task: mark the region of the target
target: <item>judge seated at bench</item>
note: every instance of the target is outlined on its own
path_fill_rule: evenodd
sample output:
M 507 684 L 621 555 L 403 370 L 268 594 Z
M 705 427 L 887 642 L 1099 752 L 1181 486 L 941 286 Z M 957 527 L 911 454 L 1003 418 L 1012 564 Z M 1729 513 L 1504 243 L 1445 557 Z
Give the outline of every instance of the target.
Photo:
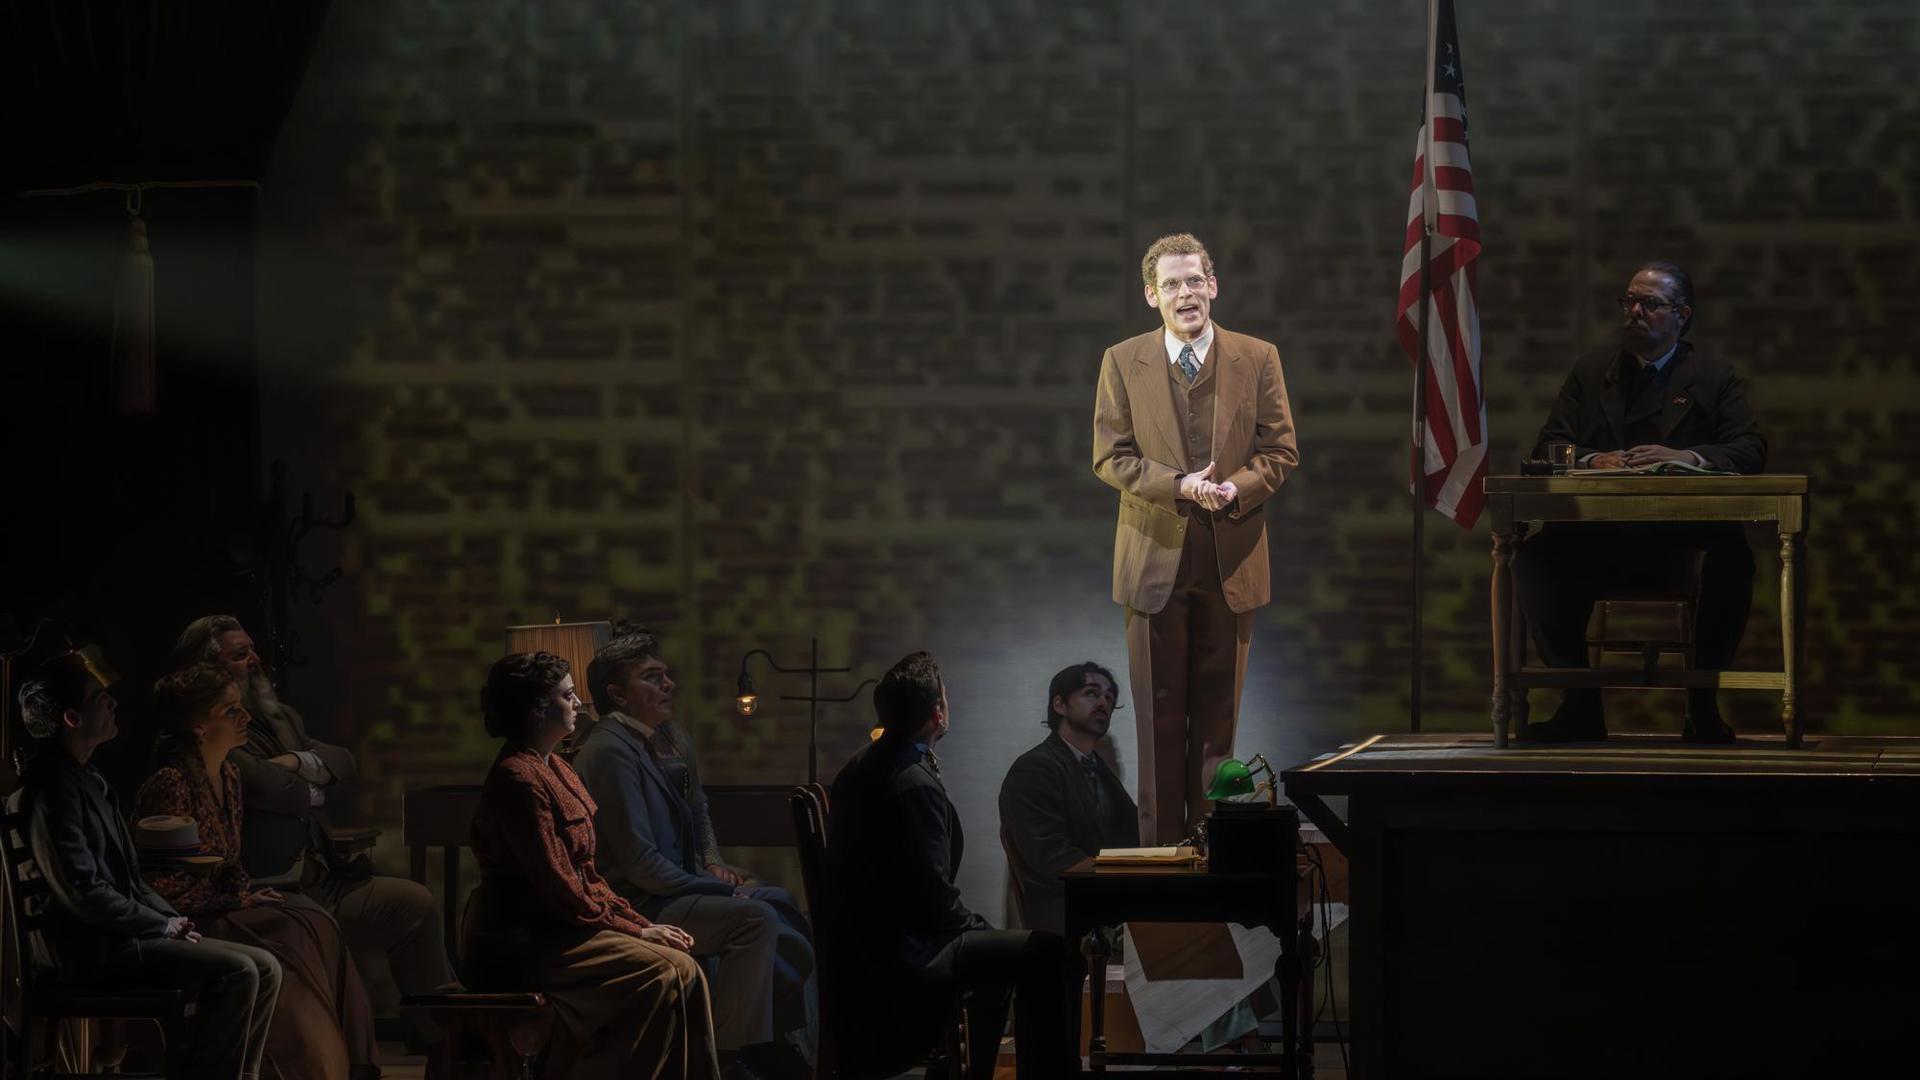
M 1688 273 L 1670 262 L 1645 262 L 1635 271 L 1618 301 L 1622 311 L 1621 339 L 1577 359 L 1539 435 L 1532 457 L 1543 457 L 1550 442 L 1572 442 L 1578 468 L 1623 468 L 1675 462 L 1721 472 L 1746 474 L 1764 471 L 1767 447 L 1738 374 L 1727 360 L 1685 339 L 1694 317 L 1694 290 Z M 1620 524 L 1553 523 L 1521 545 L 1513 570 L 1528 631 L 1542 663 L 1553 668 L 1587 668 L 1586 628 L 1595 601 L 1606 596 L 1687 588 L 1698 560 L 1694 667 L 1721 670 L 1732 662 L 1751 607 L 1755 563 L 1741 526 L 1731 523 Z M 1606 731 L 1599 688 L 1570 688 L 1551 720 L 1528 725 L 1522 737 L 1545 742 L 1604 740 Z M 1690 742 L 1729 743 L 1735 733 L 1721 718 L 1713 688 L 1688 690 L 1683 737 Z

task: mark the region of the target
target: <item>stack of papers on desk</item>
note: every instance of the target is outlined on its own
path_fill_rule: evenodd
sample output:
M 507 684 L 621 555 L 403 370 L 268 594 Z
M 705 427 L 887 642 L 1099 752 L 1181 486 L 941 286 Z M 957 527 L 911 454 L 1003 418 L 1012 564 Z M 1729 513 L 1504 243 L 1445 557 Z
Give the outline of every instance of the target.
M 1710 476 L 1723 476 L 1740 475 L 1734 472 L 1696 466 L 1690 463 L 1675 461 L 1666 461 L 1637 466 L 1626 466 L 1614 468 L 1572 468 L 1565 475 L 1574 476 L 1673 475 Z
M 1100 849 L 1095 858 L 1095 865 L 1120 866 L 1185 865 L 1198 861 L 1193 846 L 1155 847 Z

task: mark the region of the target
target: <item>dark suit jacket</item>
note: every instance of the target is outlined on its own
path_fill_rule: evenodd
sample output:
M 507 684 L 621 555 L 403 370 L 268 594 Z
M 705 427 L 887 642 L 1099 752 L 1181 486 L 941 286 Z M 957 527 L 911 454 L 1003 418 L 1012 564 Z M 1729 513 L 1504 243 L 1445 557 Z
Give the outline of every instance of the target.
M 1681 341 L 1672 359 L 1667 387 L 1658 404 L 1658 444 L 1698 452 L 1709 468 L 1755 474 L 1765 468 L 1767 446 L 1747 399 L 1744 384 L 1729 363 L 1695 351 L 1690 342 Z M 1543 458 L 1548 441 L 1574 442 L 1578 458 L 1591 453 L 1626 449 L 1623 432 L 1629 419 L 1619 386 L 1622 353 L 1617 344 L 1595 348 L 1576 361 L 1537 440 L 1532 457 Z
M 1015 760 L 998 793 L 1003 844 L 1016 888 L 1023 927 L 1064 933 L 1064 903 L 1060 875 L 1077 862 L 1096 854 L 1102 848 L 1139 846 L 1137 807 L 1116 775 L 1096 757 L 1096 768 L 1107 802 L 1107 814 L 1102 818 L 1076 753 L 1055 732 Z
M 923 967 L 961 931 L 990 928 L 986 920 L 969 909 L 954 881 L 963 856 L 964 838 L 959 818 L 928 755 L 897 739 L 883 738 L 857 752 L 833 783 L 829 807 L 829 858 L 833 908 L 854 924 L 861 942 L 859 953 L 877 963 Z
M 284 753 L 303 751 L 315 753 L 334 778 L 327 786 L 329 796 L 356 777 L 357 767 L 352 751 L 313 738 L 306 730 L 302 716 L 292 707 L 283 703 L 281 724 L 261 716 L 249 727 L 248 742 L 231 758 L 239 769 L 245 809 L 242 843 L 242 865 L 255 878 L 275 878 L 297 868 L 297 861 L 310 849 L 324 858 L 330 856 L 325 808 L 312 806 L 307 781 L 294 772 L 267 760 Z
M 63 975 L 82 978 L 109 974 L 116 965 L 135 961 L 134 940 L 163 938 L 168 920 L 179 913 L 147 883 L 138 868 L 133 843 L 117 799 L 99 772 L 74 760 L 60 745 L 50 741 L 43 743 L 12 800 L 25 800 L 31 807 L 30 841 L 35 862 L 50 886 L 55 903 L 44 929 L 43 943 Z
M 959 818 L 928 755 L 904 740 L 886 737 L 859 750 L 832 783 L 828 810 L 829 912 L 832 924 L 816 928 L 830 935 L 836 961 L 832 968 L 841 1033 L 842 1067 L 850 1075 L 895 1075 L 932 1045 L 951 990 L 929 966 L 942 949 L 963 932 L 991 928 L 985 919 L 969 910 L 954 882 L 965 844 Z
M 651 917 L 671 898 L 691 894 L 731 895 L 734 887 L 708 874 L 698 862 L 700 853 L 694 813 L 687 799 L 670 783 L 639 735 L 612 713 L 593 726 L 572 762 L 598 808 L 594 819 L 598 838 L 597 863 L 615 889 Z

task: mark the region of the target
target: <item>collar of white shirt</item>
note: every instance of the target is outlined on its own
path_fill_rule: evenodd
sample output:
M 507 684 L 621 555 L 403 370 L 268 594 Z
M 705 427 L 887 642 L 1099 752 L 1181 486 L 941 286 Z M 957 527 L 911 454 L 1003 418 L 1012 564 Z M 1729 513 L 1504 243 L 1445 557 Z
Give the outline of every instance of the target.
M 644 741 L 651 742 L 655 734 L 655 730 L 635 718 L 623 713 L 615 711 L 608 714 L 607 718 L 616 720 L 640 736 Z
M 1191 343 L 1198 363 L 1204 367 L 1214 336 L 1214 329 L 1210 321 L 1203 332 Z M 1177 365 L 1180 352 L 1187 343 L 1180 340 L 1170 331 L 1164 331 L 1164 344 L 1167 351 L 1170 364 Z

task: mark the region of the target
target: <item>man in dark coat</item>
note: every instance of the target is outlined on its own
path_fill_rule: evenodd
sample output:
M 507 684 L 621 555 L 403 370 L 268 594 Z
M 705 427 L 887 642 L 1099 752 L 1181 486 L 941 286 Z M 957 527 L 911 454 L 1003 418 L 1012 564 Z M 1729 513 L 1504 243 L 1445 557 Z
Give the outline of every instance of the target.
M 950 726 L 947 696 L 934 657 L 919 651 L 899 661 L 873 691 L 882 735 L 855 754 L 833 783 L 828 809 L 828 852 L 832 923 L 819 930 L 834 937 L 836 1010 L 843 1071 L 850 1076 L 891 1076 L 910 1067 L 933 1046 L 962 994 L 967 994 L 974 1077 L 990 1078 L 1010 996 L 1015 998 L 1017 1075 L 1028 1078 L 1078 1075 L 1080 1061 L 1068 1041 L 1076 965 L 1063 937 L 1043 931 L 998 931 L 968 907 L 955 883 L 964 845 L 960 821 L 940 779 L 938 759 L 931 749 Z
M 19 693 L 23 724 L 37 744 L 19 789 L 8 799 L 8 811 L 29 810 L 32 859 L 51 891 L 53 901 L 31 955 L 19 962 L 52 965 L 60 979 L 131 987 L 186 990 L 196 999 L 191 1034 L 185 1053 L 187 1075 L 215 1080 L 240 1080 L 260 1075 L 268 1026 L 284 974 L 278 960 L 265 949 L 201 936 L 142 876 L 124 815 L 105 778 L 89 762 L 96 749 L 117 735 L 116 702 L 107 692 L 107 676 L 79 652 L 69 652 L 46 663 Z
M 1064 934 L 1064 897 L 1060 876 L 1065 870 L 1103 849 L 1139 846 L 1137 807 L 1119 779 L 1094 750 L 1106 735 L 1116 703 L 1116 681 L 1109 670 L 1089 660 L 1060 671 L 1050 683 L 1046 718 L 1049 736 L 1014 761 L 999 793 L 1002 838 L 1015 888 L 1021 926 Z
M 1576 459 L 1583 468 L 1622 468 L 1676 462 L 1722 472 L 1755 473 L 1764 470 L 1768 445 L 1756 422 L 1743 382 L 1728 362 L 1700 352 L 1683 338 L 1693 318 L 1693 288 L 1687 272 L 1672 263 L 1649 262 L 1637 269 L 1621 299 L 1624 337 L 1618 345 L 1592 351 L 1575 363 L 1537 440 L 1534 457 L 1544 456 L 1548 442 L 1572 442 Z M 1741 527 L 1734 524 L 1608 525 L 1554 524 L 1523 543 L 1516 558 L 1515 575 L 1530 634 L 1542 661 L 1549 667 L 1588 667 L 1585 630 L 1595 599 L 1621 591 L 1673 587 L 1687 582 L 1699 560 L 1695 634 L 1695 667 L 1723 669 L 1733 660 L 1751 606 L 1755 563 Z M 1602 740 L 1606 733 L 1598 689 L 1569 689 L 1552 720 L 1527 726 L 1524 737 L 1544 741 Z M 1689 690 L 1683 737 L 1695 742 L 1732 742 L 1735 734 L 1721 719 L 1712 688 Z

